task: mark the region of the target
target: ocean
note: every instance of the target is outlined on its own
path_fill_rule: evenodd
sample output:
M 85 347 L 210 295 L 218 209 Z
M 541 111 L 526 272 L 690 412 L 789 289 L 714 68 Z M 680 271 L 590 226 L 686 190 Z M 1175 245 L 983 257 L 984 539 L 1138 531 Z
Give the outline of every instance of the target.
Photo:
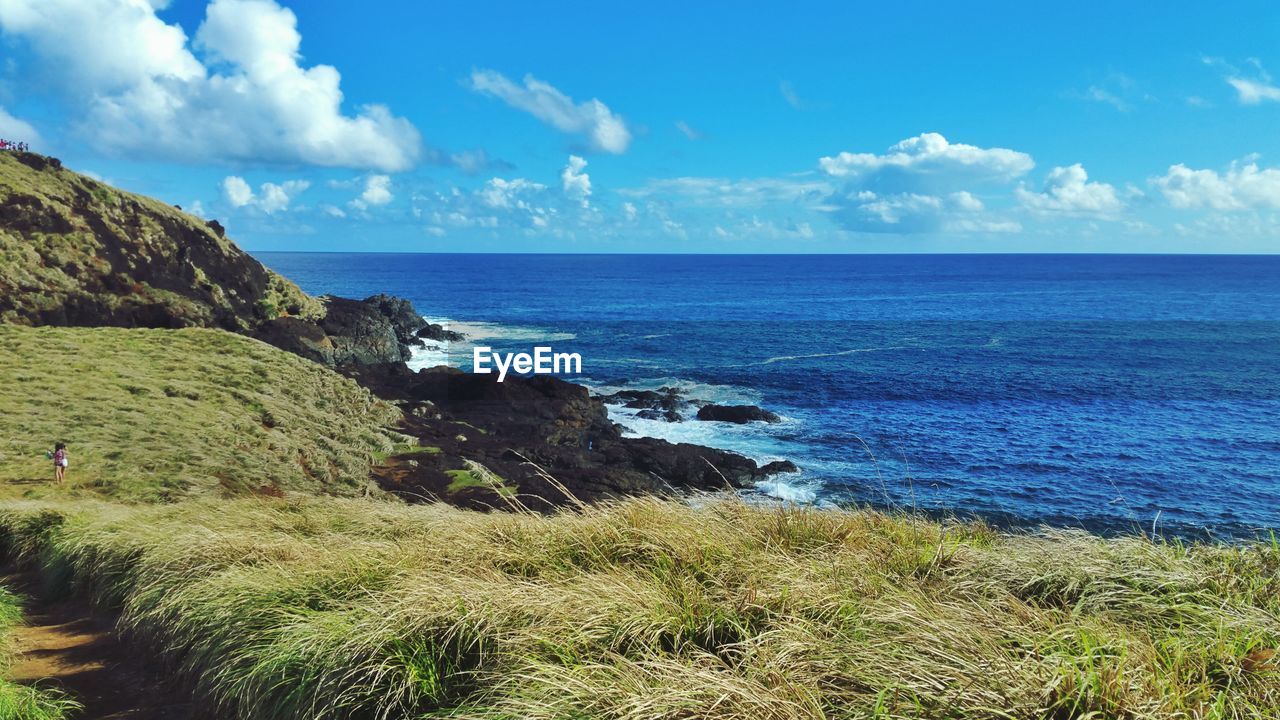
M 757 489 L 762 496 L 818 505 L 868 505 L 983 518 L 1002 526 L 1068 526 L 1109 533 L 1138 531 L 1222 539 L 1267 536 L 1280 519 L 1280 256 L 968 255 L 532 255 L 263 253 L 256 257 L 313 293 L 361 297 L 384 292 L 408 298 L 427 316 L 498 350 L 529 351 L 536 343 L 583 356 L 583 374 L 569 378 L 598 390 L 679 388 L 695 399 L 759 405 L 782 416 L 783 422 L 740 426 L 687 419 L 675 423 L 637 418 L 634 411 L 612 406 L 609 412 L 632 433 L 732 449 L 759 460 L 790 459 L 802 472 L 778 477 Z M 443 352 L 423 352 L 413 363 L 470 366 L 471 345 L 457 342 Z

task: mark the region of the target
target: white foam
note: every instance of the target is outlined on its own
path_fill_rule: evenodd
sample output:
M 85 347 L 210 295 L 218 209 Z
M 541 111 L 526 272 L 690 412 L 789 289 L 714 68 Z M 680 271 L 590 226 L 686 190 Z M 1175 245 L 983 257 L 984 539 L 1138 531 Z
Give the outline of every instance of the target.
M 794 482 L 777 476 L 757 483 L 756 489 L 765 494 L 786 502 L 800 504 L 813 504 L 817 498 L 817 489 L 802 482 Z
M 423 317 L 428 322 L 441 325 L 446 329 L 463 334 L 467 342 L 473 345 L 479 340 L 538 341 L 556 342 L 576 339 L 576 333 L 555 332 L 533 326 L 511 325 L 480 321 L 469 322 L 438 318 Z
M 684 398 L 704 400 L 718 404 L 758 404 L 762 401 L 760 393 L 753 389 L 739 386 L 707 383 L 672 377 L 659 377 L 618 384 L 599 384 L 585 378 L 578 380 L 600 395 L 612 394 L 624 390 L 657 390 L 664 387 L 675 388 Z
M 577 337 L 574 333 L 555 332 L 531 326 L 504 325 L 490 322 L 464 322 L 443 318 L 435 318 L 423 316 L 423 320 L 429 323 L 441 325 L 446 330 L 463 334 L 464 339 L 459 341 L 426 341 L 426 347 L 415 347 L 407 364 L 412 370 L 447 365 L 453 367 L 465 367 L 470 363 L 474 347 L 486 341 L 535 342 L 555 342 L 572 340 Z
M 856 348 L 840 351 L 825 353 L 819 353 L 788 356 L 782 356 L 772 357 L 756 364 L 763 365 L 795 360 L 806 359 L 844 356 L 856 354 L 905 349 L 909 346 L 888 346 L 886 347 L 862 348 Z

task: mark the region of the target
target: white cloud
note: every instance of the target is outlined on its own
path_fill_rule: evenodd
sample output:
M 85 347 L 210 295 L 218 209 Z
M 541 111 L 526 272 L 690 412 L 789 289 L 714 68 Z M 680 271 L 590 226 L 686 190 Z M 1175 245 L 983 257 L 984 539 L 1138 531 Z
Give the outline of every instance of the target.
M 1248 105 L 1260 104 L 1263 100 L 1272 101 L 1280 100 L 1280 88 L 1270 83 L 1269 76 L 1262 79 L 1252 79 L 1240 77 L 1228 77 L 1227 81 L 1237 92 L 1237 96 L 1240 103 Z
M 1003 148 L 987 148 L 951 142 L 938 133 L 925 133 L 894 144 L 884 154 L 843 152 L 836 156 L 820 158 L 819 167 L 829 176 L 843 185 L 823 199 L 821 209 L 831 213 L 844 228 L 857 232 L 912 233 L 962 232 L 1007 232 L 1021 229 L 1016 222 L 990 216 L 983 204 L 970 190 L 974 184 L 1007 183 L 1029 172 L 1034 166 L 1033 158 L 1025 153 Z
M 588 174 L 584 171 L 588 163 L 581 157 L 574 155 L 570 155 L 566 166 L 561 173 L 561 178 L 565 194 L 569 197 L 580 202 L 582 207 L 587 207 L 592 193 L 591 182 Z
M 677 129 L 690 140 L 696 141 L 702 139 L 703 135 L 683 120 L 679 120 L 674 123 Z
M 1089 215 L 1104 217 L 1114 216 L 1122 211 L 1125 205 L 1112 185 L 1098 182 L 1089 182 L 1087 173 L 1080 163 L 1069 166 L 1052 168 L 1046 179 L 1043 192 L 1033 192 L 1021 186 L 1015 190 L 1015 195 L 1023 206 L 1038 212 Z
M 633 221 L 638 217 L 638 209 L 632 202 L 624 202 L 622 205 L 624 216 L 628 222 Z
M 670 195 L 685 203 L 717 207 L 747 207 L 785 203 L 816 202 L 834 189 L 830 182 L 801 177 L 787 178 L 759 178 L 737 179 L 701 177 L 678 177 L 652 180 L 639 188 L 625 188 L 618 191 L 621 195 L 639 198 Z
M 1164 175 L 1153 179 L 1152 183 L 1160 190 L 1174 208 L 1204 208 L 1229 211 L 1255 209 L 1280 209 L 1280 168 L 1259 168 L 1254 155 L 1238 162 L 1234 162 L 1222 173 L 1208 169 L 1192 169 L 1183 164 L 1172 165 Z
M 252 202 L 254 198 L 254 194 L 252 189 L 244 179 L 238 176 L 227 176 L 223 182 L 223 188 L 224 196 L 231 205 L 238 208 L 247 205 Z
M 371 206 L 379 206 L 388 204 L 395 198 L 391 190 L 391 178 L 386 175 L 370 175 L 365 179 L 364 188 L 360 196 L 348 203 L 353 207 L 359 210 L 364 210 Z
M 784 80 L 779 83 L 779 91 L 787 103 L 796 109 L 803 109 L 804 103 L 790 82 Z
M 1122 112 L 1128 111 L 1130 107 L 1126 101 L 1116 94 L 1104 88 L 1097 86 L 1090 86 L 1083 94 L 1083 98 L 1096 102 L 1107 104 Z
M 46 67 L 54 68 L 65 95 L 84 112 L 80 129 L 100 150 L 185 161 L 270 163 L 403 170 L 414 165 L 422 151 L 417 129 L 381 105 L 360 106 L 353 115 L 343 114 L 339 71 L 328 65 L 300 66 L 300 38 L 294 13 L 270 0 L 212 0 L 192 43 L 179 25 L 165 23 L 155 13 L 169 4 L 164 0 L 5 0 L 0 3 L 0 29 L 27 39 Z
M 819 167 L 828 175 L 841 178 L 870 178 L 877 174 L 912 175 L 919 179 L 982 181 L 986 180 L 1007 181 L 1024 175 L 1034 167 L 1033 159 L 1025 153 L 1003 148 L 985 148 L 959 143 L 950 143 L 943 135 L 936 133 L 924 133 L 895 144 L 884 154 L 842 152 L 833 157 L 824 157 L 819 160 Z
M 828 209 L 845 229 L 859 232 L 909 234 L 948 232 L 1014 232 L 1021 229 L 1017 222 L 986 217 L 983 202 L 965 190 L 942 195 L 910 193 L 879 194 L 867 189 L 834 196 Z
M 1127 112 L 1133 108 L 1136 103 L 1155 101 L 1154 97 L 1141 89 L 1135 81 L 1126 74 L 1114 71 L 1109 73 L 1098 83 L 1091 85 L 1082 93 L 1078 93 L 1078 97 L 1090 101 L 1110 105 L 1120 112 Z
M 279 184 L 268 182 L 262 184 L 256 194 L 244 179 L 238 176 L 229 176 L 224 179 L 222 186 L 224 197 L 234 208 L 253 207 L 269 215 L 288 209 L 291 200 L 310 187 L 310 182 L 302 180 L 292 180 Z
M 1238 102 L 1245 105 L 1255 105 L 1267 101 L 1280 101 L 1280 88 L 1274 84 L 1270 75 L 1258 59 L 1252 57 L 1246 62 L 1252 69 L 1242 70 L 1221 58 L 1213 57 L 1203 57 L 1202 60 L 1206 65 L 1217 68 L 1224 74 L 1224 79 L 1236 92 Z
M 0 106 L 0 137 L 12 141 L 25 142 L 32 145 L 40 143 L 40 135 L 32 125 L 8 113 L 4 108 Z
M 541 194 L 548 188 L 544 185 L 521 178 L 510 180 L 494 177 L 477 191 L 477 195 L 483 204 L 493 209 L 526 209 L 530 207 L 529 197 Z
M 530 75 L 524 77 L 522 87 L 494 70 L 473 70 L 471 77 L 471 88 L 477 92 L 500 99 L 513 107 L 529 113 L 563 132 L 585 136 L 594 149 L 618 155 L 626 151 L 631 140 L 631 134 L 622 118 L 614 113 L 597 98 L 578 103 L 553 86 Z

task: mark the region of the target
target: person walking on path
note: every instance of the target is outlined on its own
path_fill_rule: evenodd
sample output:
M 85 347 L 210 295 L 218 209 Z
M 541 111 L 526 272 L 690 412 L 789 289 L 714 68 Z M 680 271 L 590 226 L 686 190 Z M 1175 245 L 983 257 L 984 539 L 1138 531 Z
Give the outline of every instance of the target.
M 65 473 L 68 466 L 68 453 L 65 443 L 58 442 L 51 456 L 54 464 L 54 469 L 55 481 L 60 484 L 64 482 L 65 478 Z

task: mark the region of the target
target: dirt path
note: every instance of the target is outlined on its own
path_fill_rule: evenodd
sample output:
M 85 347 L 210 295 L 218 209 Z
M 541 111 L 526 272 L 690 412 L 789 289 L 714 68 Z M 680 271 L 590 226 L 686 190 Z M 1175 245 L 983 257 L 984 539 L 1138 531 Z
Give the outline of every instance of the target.
M 10 679 L 22 683 L 36 682 L 62 688 L 84 706 L 84 711 L 75 717 L 85 720 L 188 720 L 193 716 L 190 702 L 163 680 L 158 668 L 149 667 L 145 660 L 118 642 L 113 635 L 110 621 L 94 611 L 88 603 L 77 599 L 64 600 L 51 603 L 41 601 L 32 591 L 34 578 L 24 574 L 4 573 L 0 581 L 26 598 L 25 625 L 15 629 L 13 635 L 19 654 L 9 672 Z

